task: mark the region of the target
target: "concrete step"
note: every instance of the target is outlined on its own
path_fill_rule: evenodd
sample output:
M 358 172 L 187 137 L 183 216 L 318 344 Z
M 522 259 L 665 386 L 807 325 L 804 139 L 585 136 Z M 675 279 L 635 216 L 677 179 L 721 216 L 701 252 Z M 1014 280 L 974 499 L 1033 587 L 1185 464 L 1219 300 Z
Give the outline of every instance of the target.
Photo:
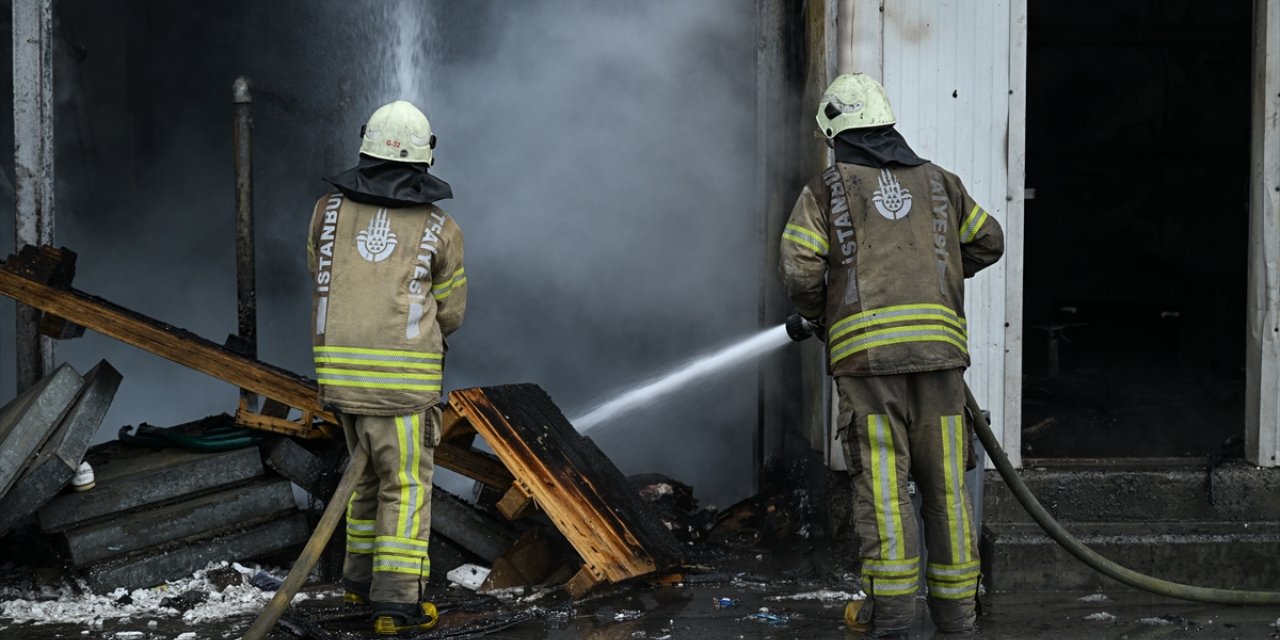
M 69 409 L 68 408 L 49 439 L 34 457 L 10 490 L 0 501 L 0 534 L 4 533 L 20 521 L 34 514 L 39 507 L 54 497 L 73 477 L 114 397 L 122 377 L 106 360 L 100 362 L 84 376 L 84 386 Z
M 91 491 L 61 494 L 38 511 L 40 527 L 45 531 L 61 530 L 101 517 L 144 506 L 172 501 L 188 495 L 240 482 L 262 475 L 264 471 L 258 447 L 251 447 L 216 453 L 201 453 L 178 450 L 151 450 L 114 444 L 91 455 L 95 471 L 97 486 Z
M 295 505 L 290 481 L 276 477 L 260 479 L 162 507 L 131 512 L 89 525 L 65 530 L 60 534 L 72 564 L 77 566 L 155 546 L 211 530 L 219 529 L 290 509 Z
M 214 561 L 244 561 L 279 552 L 305 543 L 310 534 L 304 516 L 295 509 L 229 528 L 173 542 L 93 564 L 79 570 L 87 584 L 95 593 L 104 593 L 120 587 L 132 589 L 152 586 L 188 575 Z
M 1280 468 L 1262 469 L 1237 460 L 1216 466 L 1211 475 L 1207 464 L 1191 466 L 1184 460 L 1111 459 L 1083 461 L 1029 461 L 1020 475 L 1045 508 L 1056 518 L 1065 522 L 1136 522 L 1169 521 L 1219 522 L 1280 521 Z M 1028 523 L 1032 521 L 995 471 L 986 471 L 983 519 L 984 523 Z
M 1222 522 L 1066 523 L 1065 528 L 1097 553 L 1135 571 L 1175 582 L 1217 588 L 1275 589 L 1280 580 L 1280 521 Z M 981 554 L 987 588 L 1000 592 L 1084 590 L 1112 588 L 1118 584 L 1096 572 L 1061 548 L 1035 524 L 989 524 L 983 527 Z
M 15 483 L 32 458 L 49 437 L 67 408 L 71 405 L 82 386 L 82 378 L 71 366 L 64 364 L 53 373 L 47 376 L 0 409 L 0 497 L 5 496 Z

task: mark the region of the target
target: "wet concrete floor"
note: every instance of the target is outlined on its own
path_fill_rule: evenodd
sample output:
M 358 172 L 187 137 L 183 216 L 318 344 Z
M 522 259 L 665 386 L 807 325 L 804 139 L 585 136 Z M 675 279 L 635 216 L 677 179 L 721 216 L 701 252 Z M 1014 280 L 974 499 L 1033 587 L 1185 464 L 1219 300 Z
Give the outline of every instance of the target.
M 576 603 L 563 602 L 555 594 L 531 601 L 508 601 L 501 607 L 507 612 L 533 612 L 537 617 L 483 637 L 512 640 L 627 640 L 722 639 L 859 638 L 859 634 L 846 630 L 842 622 L 844 599 L 788 599 L 792 596 L 847 591 L 847 586 L 787 581 L 769 584 L 734 582 L 677 586 L 624 588 Z M 1264 607 L 1229 607 L 1182 602 L 1118 588 L 1100 595 L 1083 593 L 997 594 L 984 596 L 985 614 L 980 620 L 980 639 L 1134 639 L 1153 638 L 1280 639 L 1280 609 Z M 125 622 L 109 621 L 101 630 L 75 625 L 11 626 L 0 632 L 0 637 L 15 640 L 55 638 L 90 638 L 142 640 L 226 640 L 240 637 L 252 619 L 245 617 L 189 626 L 175 618 L 138 618 Z M 911 639 L 943 638 L 935 633 L 922 600 Z M 335 639 L 376 638 L 372 633 L 344 631 L 331 625 L 326 627 Z M 341 604 L 335 596 L 303 606 L 335 608 Z M 737 599 L 735 607 L 717 608 L 717 598 Z M 278 630 L 269 637 L 276 640 L 298 637 Z M 778 619 L 756 615 L 763 608 Z M 447 615 L 439 631 L 449 628 Z M 327 585 L 314 589 L 333 590 Z

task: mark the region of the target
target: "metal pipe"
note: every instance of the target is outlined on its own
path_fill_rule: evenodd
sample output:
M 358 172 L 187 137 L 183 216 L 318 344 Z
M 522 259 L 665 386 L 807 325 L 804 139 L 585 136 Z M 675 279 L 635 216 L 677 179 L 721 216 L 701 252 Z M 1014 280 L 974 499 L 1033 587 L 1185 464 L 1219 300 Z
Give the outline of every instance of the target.
M 253 201 L 252 160 L 252 129 L 251 98 L 248 79 L 242 76 L 233 82 L 233 107 L 234 117 L 233 136 L 235 179 L 236 241 L 238 335 L 240 339 L 239 350 L 249 358 L 257 359 L 256 278 Z M 250 392 L 242 390 L 241 395 L 253 408 L 258 398 Z
M 53 244 L 54 190 L 52 43 L 52 0 L 31 0 L 12 4 L 13 83 L 15 187 L 15 251 L 28 244 L 43 245 Z M 37 328 L 40 312 L 28 306 L 18 305 L 16 311 L 16 384 L 19 392 L 31 386 L 54 369 L 53 341 L 38 334 Z

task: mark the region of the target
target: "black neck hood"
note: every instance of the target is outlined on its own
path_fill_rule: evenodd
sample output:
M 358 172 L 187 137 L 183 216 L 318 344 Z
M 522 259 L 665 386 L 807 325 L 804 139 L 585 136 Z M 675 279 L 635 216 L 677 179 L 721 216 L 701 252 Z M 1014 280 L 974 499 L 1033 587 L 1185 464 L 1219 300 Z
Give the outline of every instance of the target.
M 427 164 L 394 162 L 361 155 L 357 166 L 325 180 L 337 188 L 347 197 L 357 202 L 395 208 L 424 205 L 451 198 L 453 194 L 449 184 L 429 173 Z
M 837 162 L 880 168 L 887 168 L 894 165 L 917 166 L 929 162 L 919 157 L 908 145 L 904 138 L 893 126 L 846 130 L 837 135 L 834 141 L 835 158 Z

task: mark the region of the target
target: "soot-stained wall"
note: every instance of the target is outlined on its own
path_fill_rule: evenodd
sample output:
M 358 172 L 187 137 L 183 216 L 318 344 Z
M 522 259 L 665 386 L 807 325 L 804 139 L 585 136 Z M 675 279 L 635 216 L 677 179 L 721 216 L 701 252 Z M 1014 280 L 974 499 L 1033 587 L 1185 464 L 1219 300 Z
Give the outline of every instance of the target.
M 423 106 L 439 135 L 435 172 L 452 183 L 457 198 L 442 203 L 465 230 L 470 297 L 467 323 L 451 342 L 446 388 L 518 382 L 539 382 L 571 417 L 669 366 L 756 331 L 762 261 L 754 196 L 754 19 L 751 5 L 727 0 L 680 2 L 278 2 L 171 3 L 59 0 L 56 4 L 57 241 L 81 254 L 77 287 L 218 341 L 235 330 L 230 86 L 238 74 L 253 78 L 260 358 L 310 374 L 309 297 L 304 241 L 311 205 L 327 188 L 319 179 L 355 164 L 359 125 L 378 104 L 404 97 Z M 703 497 L 721 503 L 749 492 L 757 394 L 754 369 L 747 366 L 590 434 L 627 471 L 663 471 L 694 483 Z M 236 391 L 227 385 L 93 334 L 59 346 L 59 357 L 83 369 L 106 357 L 126 376 L 100 438 L 129 423 L 172 424 L 235 408 Z M 0 218 L 11 224 L 11 204 L 6 200 Z M 11 227 L 5 227 L 3 249 L 11 247 Z M 12 332 L 0 335 L 9 354 Z

